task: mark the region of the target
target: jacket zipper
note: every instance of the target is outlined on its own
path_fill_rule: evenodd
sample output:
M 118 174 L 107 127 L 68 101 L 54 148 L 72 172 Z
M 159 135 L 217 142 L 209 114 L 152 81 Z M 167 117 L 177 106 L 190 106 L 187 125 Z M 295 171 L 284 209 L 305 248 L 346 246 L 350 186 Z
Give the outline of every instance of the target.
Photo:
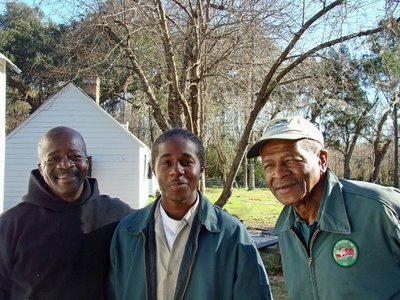
M 307 255 L 308 259 L 308 264 L 310 276 L 311 280 L 313 297 L 314 299 L 318 299 L 315 283 L 314 279 L 314 275 L 312 269 L 312 262 L 313 264 L 312 255 L 312 246 L 317 234 L 318 234 L 320 230 L 318 227 L 313 234 L 310 241 L 308 249 L 307 247 L 303 242 L 296 232 L 295 230 L 291 229 L 299 243 L 301 244 Z
M 317 292 L 316 283 L 314 279 L 314 273 L 312 269 L 312 265 L 313 261 L 312 256 L 312 247 L 317 235 L 320 231 L 320 230 L 318 227 L 313 234 L 310 241 L 308 255 L 308 260 L 310 276 L 311 280 L 312 288 L 314 299 L 319 299 L 318 296 Z

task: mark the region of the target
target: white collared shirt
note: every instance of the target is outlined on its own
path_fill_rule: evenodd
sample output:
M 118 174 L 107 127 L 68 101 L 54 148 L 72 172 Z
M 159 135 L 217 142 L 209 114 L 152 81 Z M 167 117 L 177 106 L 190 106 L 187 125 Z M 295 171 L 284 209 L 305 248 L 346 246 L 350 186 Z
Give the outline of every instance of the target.
M 160 212 L 166 238 L 169 250 L 171 251 L 175 240 L 177 236 L 184 227 L 187 224 L 191 225 L 192 222 L 199 203 L 198 194 L 196 200 L 186 213 L 181 220 L 176 220 L 169 217 L 163 208 L 161 203 L 160 208 Z

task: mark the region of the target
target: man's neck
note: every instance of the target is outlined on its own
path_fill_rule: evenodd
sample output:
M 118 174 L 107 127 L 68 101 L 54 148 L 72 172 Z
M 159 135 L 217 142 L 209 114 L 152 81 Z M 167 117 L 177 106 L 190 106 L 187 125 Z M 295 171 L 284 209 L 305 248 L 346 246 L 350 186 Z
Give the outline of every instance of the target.
M 325 183 L 326 173 L 320 176 L 320 178 L 318 182 L 305 198 L 298 204 L 293 207 L 299 215 L 301 219 L 309 225 L 313 223 L 317 219 L 323 195 Z
M 170 218 L 177 220 L 181 220 L 196 202 L 198 198 L 198 193 L 196 192 L 194 196 L 194 200 L 188 201 L 181 201 L 177 202 L 171 201 L 164 201 L 162 195 L 161 198 L 161 204 L 164 210 Z

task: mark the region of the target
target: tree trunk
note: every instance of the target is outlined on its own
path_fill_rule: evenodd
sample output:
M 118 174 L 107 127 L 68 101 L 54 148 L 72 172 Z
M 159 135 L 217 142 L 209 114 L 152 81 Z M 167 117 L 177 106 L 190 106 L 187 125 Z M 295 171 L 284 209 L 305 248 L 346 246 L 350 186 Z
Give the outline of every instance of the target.
M 395 111 L 396 102 L 397 103 L 395 98 L 393 103 L 388 105 L 385 111 L 382 115 L 378 123 L 376 131 L 376 136 L 373 144 L 374 154 L 374 158 L 373 169 L 371 175 L 369 179 L 370 182 L 376 182 L 379 178 L 380 171 L 382 162 L 389 149 L 392 139 L 387 139 L 385 142 L 382 138 L 382 133 L 384 125 L 392 109 L 392 104 Z
M 373 171 L 371 177 L 369 181 L 372 182 L 376 183 L 378 181 L 379 177 L 381 164 L 384 158 L 384 155 L 380 150 L 379 153 L 375 153 L 375 158 L 374 162 Z
M 343 168 L 344 179 L 351 179 L 350 161 L 351 155 L 349 153 L 346 153 L 344 156 L 344 170 Z
M 397 108 L 397 104 L 395 104 L 394 107 L 394 131 L 395 135 L 394 154 L 394 187 L 398 188 L 399 186 L 399 173 L 398 150 L 398 127 Z M 400 97 L 399 94 L 398 97 Z
M 242 166 L 243 170 L 243 188 L 248 189 L 248 162 L 247 158 L 243 158 Z
M 214 204 L 222 208 L 224 206 L 232 194 L 232 186 L 236 176 L 239 167 L 246 150 L 249 140 L 252 128 L 257 117 L 258 113 L 260 110 L 258 107 L 256 102 L 255 108 L 251 111 L 249 120 L 246 125 L 241 139 L 239 142 L 235 157 L 233 161 L 229 172 L 224 183 L 223 191 L 218 199 Z M 270 97 L 267 95 L 265 101 Z M 262 100 L 262 98 L 259 99 Z
M 249 188 L 247 189 L 251 190 L 254 190 L 255 188 L 255 159 L 250 159 L 248 160 L 249 170 Z
M 205 173 L 205 171 L 202 177 L 201 176 L 200 185 L 200 190 L 204 195 L 206 190 L 205 176 L 206 178 Z

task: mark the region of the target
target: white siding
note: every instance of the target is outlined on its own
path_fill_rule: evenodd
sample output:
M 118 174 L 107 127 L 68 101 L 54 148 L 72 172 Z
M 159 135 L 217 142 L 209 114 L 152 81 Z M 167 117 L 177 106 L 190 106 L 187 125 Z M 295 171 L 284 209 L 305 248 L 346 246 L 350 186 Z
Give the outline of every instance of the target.
M 6 88 L 6 60 L 0 57 L 0 131 L 1 129 L 0 136 L 0 214 L 3 210 L 3 202 L 4 180 L 4 171 L 5 149 L 4 143 L 5 139 L 5 118 Z
M 87 145 L 88 155 L 92 156 L 93 167 L 92 176 L 97 178 L 101 193 L 120 198 L 136 209 L 145 205 L 148 197 L 147 182 L 147 177 L 143 170 L 146 157 L 150 155 L 147 147 L 114 119 L 78 88 L 74 84 L 70 83 L 47 101 L 22 124 L 7 136 L 6 143 L 5 185 L 4 196 L 5 200 L 4 209 L 8 208 L 20 202 L 22 195 L 26 193 L 29 174 L 31 170 L 37 167 L 37 159 L 36 148 L 39 138 L 48 130 L 56 126 L 67 126 L 73 128 L 82 134 Z
M 5 170 L 5 128 L 6 106 L 6 72 L 7 66 L 15 72 L 19 74 L 22 71 L 16 66 L 8 59 L 0 52 L 0 131 L 1 129 L 0 136 L 0 214 L 4 208 L 4 192 Z

